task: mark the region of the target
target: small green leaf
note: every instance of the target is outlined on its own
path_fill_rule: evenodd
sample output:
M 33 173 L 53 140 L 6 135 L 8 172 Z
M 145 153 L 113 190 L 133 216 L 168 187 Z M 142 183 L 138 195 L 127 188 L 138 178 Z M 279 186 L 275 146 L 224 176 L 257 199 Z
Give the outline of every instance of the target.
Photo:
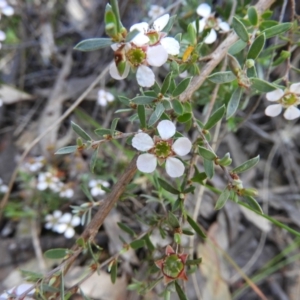
M 133 30 L 129 32 L 128 33 L 125 39 L 126 44 L 127 43 L 131 41 L 134 37 L 140 33 L 140 31 L 136 29 Z
M 208 130 L 214 127 L 222 118 L 223 117 L 226 110 L 225 105 L 223 105 L 215 111 L 210 117 L 207 122 L 204 126 L 203 129 Z
M 27 281 L 31 281 L 36 282 L 38 280 L 43 278 L 43 274 L 42 273 L 38 273 L 25 270 L 19 269 L 20 272 L 22 277 Z
M 117 222 L 117 225 L 125 232 L 134 237 L 135 236 L 136 236 L 135 232 L 129 227 L 127 225 L 120 222 Z
M 253 26 L 257 26 L 258 22 L 258 13 L 255 7 L 254 6 L 250 6 L 247 11 L 248 17 L 248 18 L 250 22 Z
M 264 30 L 272 27 L 278 25 L 278 22 L 274 20 L 265 20 L 267 21 L 262 21 L 259 26 L 260 31 L 264 31 Z
M 84 51 L 92 51 L 104 48 L 111 46 L 113 42 L 112 41 L 110 38 L 94 38 L 90 39 L 84 40 L 78 43 L 74 48 L 75 50 Z
M 45 257 L 51 259 L 61 259 L 66 257 L 66 255 L 70 253 L 70 250 L 68 249 L 61 248 L 57 248 L 55 249 L 51 249 L 46 251 L 44 254 Z
M 194 265 L 200 265 L 198 264 L 202 263 L 202 258 L 197 258 L 199 259 L 187 260 L 185 264 L 185 265 L 189 265 L 187 266 Z
M 170 86 L 173 73 L 171 71 L 165 78 L 162 85 L 160 92 L 160 93 L 164 95 L 168 90 Z
M 259 155 L 245 162 L 239 166 L 235 168 L 231 171 L 231 173 L 235 173 L 238 174 L 246 171 L 250 169 L 256 165 L 259 161 L 260 158 Z
M 172 102 L 172 104 L 174 111 L 177 115 L 182 115 L 184 111 L 184 109 L 180 101 L 176 99 L 175 98 Z
M 131 101 L 136 104 L 140 104 L 143 105 L 153 103 L 156 98 L 157 97 L 147 96 L 138 96 L 134 98 Z
M 179 220 L 178 220 L 177 216 L 176 216 L 170 211 L 169 210 L 168 215 L 167 221 L 172 228 L 179 228 L 180 226 Z
M 183 93 L 187 88 L 190 83 L 192 77 L 188 77 L 188 78 L 183 79 L 176 87 L 172 94 L 173 97 L 176 97 Z
M 192 118 L 192 114 L 188 112 L 186 113 L 185 113 L 177 117 L 178 122 L 182 123 L 186 123 L 187 122 Z
M 195 231 L 199 236 L 205 239 L 206 237 L 205 233 L 201 230 L 200 226 L 188 215 L 187 216 L 187 220 L 190 225 Z
M 166 26 L 161 30 L 159 31 L 163 32 L 168 33 L 172 28 L 177 16 L 175 15 L 174 15 L 170 17 L 168 22 Z
M 204 158 L 203 160 L 203 164 L 205 172 L 207 176 L 207 177 L 211 179 L 214 175 L 214 165 L 213 161 L 209 160 L 208 160 Z
M 85 140 L 92 141 L 92 139 L 80 126 L 75 123 L 71 121 L 71 124 L 72 128 L 79 136 Z
M 208 77 L 207 78 L 214 83 L 219 84 L 231 82 L 236 79 L 236 76 L 230 71 L 226 71 L 224 72 L 218 72 L 214 73 Z
M 229 48 L 228 52 L 229 54 L 234 55 L 241 52 L 247 45 L 248 44 L 240 39 L 236 42 Z
M 165 190 L 173 194 L 177 194 L 176 195 L 180 194 L 180 191 L 175 188 L 168 183 L 162 179 L 161 178 L 157 178 L 158 180 L 159 185 Z
M 90 169 L 91 173 L 94 173 L 94 171 L 98 158 L 98 146 L 93 153 L 90 161 Z
M 75 145 L 73 146 L 68 146 L 61 148 L 55 152 L 56 155 L 63 154 L 69 154 L 75 152 L 78 148 L 79 147 Z
M 204 158 L 208 160 L 213 161 L 217 156 L 216 154 L 209 150 L 203 147 L 199 146 L 198 145 L 199 154 Z
M 240 99 L 242 95 L 243 89 L 240 87 L 238 87 L 233 93 L 231 97 L 227 106 L 226 120 L 227 119 L 228 119 L 234 115 L 239 105 Z
M 115 132 L 117 125 L 117 124 L 119 120 L 119 118 L 114 118 L 112 122 L 110 132 L 111 130 L 111 135 L 113 136 Z
M 130 243 L 131 249 L 132 247 L 135 251 L 136 250 L 140 248 L 144 247 L 145 243 L 146 242 L 142 239 L 138 240 L 136 240 Z
M 189 236 L 193 236 L 194 234 L 194 232 L 190 230 L 186 229 L 182 229 L 182 233 Z
M 143 238 L 145 241 L 146 245 L 150 251 L 154 251 L 156 249 L 151 240 L 149 234 L 146 234 Z
M 215 206 L 215 210 L 218 210 L 222 208 L 226 203 L 230 195 L 230 191 L 227 186 L 226 189 L 223 190 L 219 197 Z
M 87 184 L 83 183 L 80 185 L 82 192 L 83 190 L 83 192 L 87 197 L 89 201 L 93 203 L 94 201 L 94 200 L 90 192 L 90 190 L 87 186 Z
M 237 35 L 245 42 L 248 42 L 249 40 L 249 35 L 246 28 L 242 22 L 238 19 L 235 17 L 233 17 L 232 24 L 232 26 Z
M 194 182 L 198 182 L 197 183 L 203 184 L 203 179 L 204 181 L 207 177 L 206 173 L 204 172 L 199 172 L 196 166 L 195 167 L 195 173 L 192 179 L 190 179 Z
M 177 282 L 176 280 L 175 282 L 175 288 L 177 293 L 180 300 L 188 300 L 188 299 L 184 292 L 180 286 Z
M 111 131 L 112 130 L 103 128 L 99 128 L 94 131 L 96 135 L 97 134 L 99 136 L 103 137 L 105 135 L 111 135 Z
M 146 128 L 146 116 L 145 109 L 144 105 L 138 105 L 138 106 L 137 110 L 140 122 L 140 128 Z
M 251 59 L 255 60 L 259 55 L 263 49 L 265 44 L 265 35 L 264 33 L 260 35 L 254 40 L 255 41 L 251 44 L 247 57 L 247 59 Z
M 247 74 L 248 78 L 256 78 L 257 76 L 257 74 L 255 66 L 252 67 L 248 69 L 247 70 Z
M 110 272 L 111 279 L 111 283 L 112 281 L 113 285 L 116 281 L 117 275 L 117 266 L 118 268 L 117 263 L 116 261 L 112 264 Z
M 266 39 L 270 38 L 274 36 L 278 35 L 287 31 L 292 27 L 292 23 L 283 23 L 279 24 L 264 30 L 263 33 L 265 33 Z
M 251 83 L 251 87 L 261 92 L 268 93 L 266 92 L 270 92 L 276 89 L 277 89 L 277 87 L 270 83 L 264 80 L 257 78 L 250 78 L 252 85 Z
M 246 199 L 248 203 L 253 209 L 254 210 L 259 213 L 263 214 L 263 211 L 261 207 L 255 198 L 251 196 L 245 196 Z
M 165 110 L 164 105 L 162 103 L 158 103 L 154 111 L 151 115 L 149 119 L 148 124 L 150 126 L 152 126 L 158 121 Z

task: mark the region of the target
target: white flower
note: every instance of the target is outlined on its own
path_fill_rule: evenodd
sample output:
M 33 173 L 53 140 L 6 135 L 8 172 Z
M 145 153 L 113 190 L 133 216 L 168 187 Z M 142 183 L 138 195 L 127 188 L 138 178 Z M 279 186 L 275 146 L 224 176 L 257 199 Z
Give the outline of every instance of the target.
M 4 184 L 3 183 L 2 179 L 0 177 L 0 193 L 6 193 L 8 189 L 8 186 Z
M 288 89 L 284 91 L 280 89 L 277 89 L 271 92 L 266 93 L 266 99 L 272 102 L 277 102 L 277 104 L 273 104 L 268 106 L 265 110 L 265 115 L 272 117 L 278 116 L 281 112 L 284 107 L 286 109 L 284 113 L 284 118 L 288 120 L 292 120 L 300 117 L 300 111 L 297 107 L 300 103 L 300 83 L 293 83 Z
M 58 220 L 58 224 L 53 227 L 53 231 L 55 231 L 61 234 L 64 233 L 64 236 L 67 238 L 72 238 L 75 234 L 75 232 L 74 227 L 79 226 L 81 222 L 80 217 L 76 216 L 74 216 L 70 213 L 64 213 Z
M 176 155 L 183 156 L 189 153 L 192 147 L 192 144 L 188 138 L 184 137 L 178 138 L 174 143 L 172 138 L 176 131 L 176 127 L 170 120 L 164 120 L 158 123 L 157 129 L 160 136 L 153 139 L 147 134 L 142 132 L 135 135 L 132 141 L 132 146 L 140 151 L 147 151 L 147 153 L 142 154 L 138 156 L 137 163 L 137 168 L 141 171 L 145 173 L 151 173 L 155 170 L 157 165 L 157 161 L 162 162 L 166 161 L 166 170 L 167 174 L 171 177 L 179 177 L 183 175 L 184 171 L 184 165 L 179 159 L 174 157 Z
M 0 300 L 9 299 L 15 298 L 22 295 L 22 294 L 28 290 L 33 287 L 33 284 L 25 283 L 18 286 L 14 287 L 10 289 L 4 293 L 0 295 Z M 30 290 L 27 295 L 31 296 L 35 293 L 35 289 L 34 288 Z M 28 297 L 22 297 L 22 299 L 20 300 L 27 300 L 32 299 L 34 298 Z
M 106 192 L 103 188 L 103 187 L 107 188 L 109 187 L 109 183 L 100 179 L 94 179 L 89 181 L 89 186 L 91 189 L 91 195 L 95 197 L 97 196 L 101 196 L 105 194 L 106 194 Z
M 1 42 L 5 40 L 6 38 L 6 36 L 5 31 L 4 33 L 1 29 L 0 31 L 0 50 L 2 46 L 2 43 Z
M 45 158 L 43 156 L 39 156 L 37 157 L 33 157 L 28 160 L 24 165 L 26 169 L 27 169 L 31 172 L 36 172 L 40 170 L 44 165 L 45 161 Z
M 150 9 L 148 12 L 148 16 L 153 19 L 156 19 L 157 18 L 165 12 L 165 9 L 163 7 L 156 5 L 152 5 L 151 4 Z
M 53 231 L 55 231 L 54 229 L 62 215 L 62 212 L 57 210 L 52 213 L 54 214 L 50 214 L 46 215 L 45 219 L 46 223 L 44 226 L 47 229 L 53 229 Z
M 212 12 L 211 13 L 211 8 L 208 4 L 204 3 L 203 3 L 198 6 L 198 7 L 196 11 L 199 16 L 203 17 L 199 22 L 199 32 L 203 32 L 205 28 L 206 29 L 211 29 L 209 33 L 204 39 L 204 43 L 209 44 L 211 44 L 215 42 L 217 38 L 217 33 L 215 32 L 220 30 L 224 32 L 228 32 L 230 30 L 230 26 L 227 22 L 223 22 L 220 18 L 216 18 Z M 194 25 L 196 27 L 195 22 Z
M 37 189 L 42 191 L 47 189 L 48 188 L 55 192 L 58 192 L 60 189 L 60 180 L 55 176 L 49 172 L 44 172 L 46 173 L 40 173 L 38 177 L 37 188 Z
M 62 184 L 60 188 L 59 196 L 63 198 L 67 198 L 69 199 L 73 197 L 74 195 L 74 190 L 71 188 L 66 184 Z
M 107 106 L 108 103 L 113 101 L 115 99 L 114 95 L 109 92 L 106 91 L 102 89 L 101 88 L 98 92 L 98 96 L 97 101 L 98 105 L 103 106 L 103 107 Z
M 9 5 L 8 5 L 7 1 L 3 0 L 0 0 L 0 17 L 1 19 L 1 14 L 3 14 L 7 16 L 12 16 L 14 13 L 14 8 Z

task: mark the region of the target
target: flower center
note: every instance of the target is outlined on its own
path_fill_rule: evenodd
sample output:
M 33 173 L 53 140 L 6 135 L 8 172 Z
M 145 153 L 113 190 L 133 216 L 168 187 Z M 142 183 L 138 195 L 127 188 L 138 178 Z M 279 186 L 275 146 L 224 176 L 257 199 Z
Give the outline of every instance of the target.
M 128 60 L 132 65 L 137 66 L 141 65 L 145 59 L 146 57 L 146 53 L 140 48 L 131 48 L 126 54 Z
M 160 34 L 156 31 L 151 31 L 147 33 L 147 37 L 148 35 L 150 42 L 149 40 L 149 45 L 155 45 L 158 41 L 159 43 L 160 38 Z
M 207 21 L 206 26 L 209 28 L 216 28 L 218 24 L 216 18 L 214 16 L 210 16 Z
M 184 267 L 184 265 L 179 257 L 175 254 L 172 254 L 166 258 L 165 261 L 163 268 L 163 273 L 168 276 L 174 278 L 178 277 L 182 271 Z
M 280 103 L 285 107 L 287 107 L 297 104 L 298 100 L 298 97 L 294 94 L 292 93 L 284 95 L 280 100 Z
M 172 152 L 170 143 L 169 143 L 166 141 L 161 140 L 155 144 L 155 148 L 154 151 L 155 155 L 159 158 L 163 158 L 164 159 L 168 157 Z

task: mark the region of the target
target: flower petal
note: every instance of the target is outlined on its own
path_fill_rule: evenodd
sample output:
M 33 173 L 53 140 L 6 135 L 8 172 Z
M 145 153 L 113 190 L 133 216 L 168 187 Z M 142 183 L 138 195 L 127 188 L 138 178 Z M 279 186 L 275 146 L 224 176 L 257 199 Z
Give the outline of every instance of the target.
M 171 121 L 167 120 L 163 120 L 158 123 L 157 129 L 160 136 L 163 140 L 166 140 L 170 138 L 174 135 L 176 131 L 176 127 L 175 126 Z
M 224 32 L 226 32 L 230 31 L 230 25 L 226 22 L 224 22 L 220 21 L 218 25 L 220 29 Z
M 168 57 L 167 49 L 165 49 L 163 45 L 158 45 L 154 46 L 148 47 L 147 52 L 147 60 L 148 64 L 155 67 L 159 67 L 161 66 L 167 61 Z
M 157 158 L 152 154 L 146 153 L 139 155 L 139 156 L 137 160 L 137 168 L 142 172 L 147 173 L 151 173 L 156 169 L 157 163 Z
M 276 101 L 280 100 L 280 98 L 284 95 L 284 91 L 280 89 L 276 89 L 276 90 L 269 92 L 266 94 L 266 97 L 268 101 Z
M 69 239 L 73 237 L 75 235 L 75 231 L 72 227 L 68 227 L 64 233 L 64 236 Z
M 135 24 L 130 27 L 130 31 L 134 31 L 132 30 L 136 29 L 142 33 L 146 33 L 148 31 L 149 27 L 148 23 L 146 22 L 141 22 L 136 24 Z
M 184 173 L 185 168 L 183 163 L 178 159 L 174 157 L 168 157 L 166 161 L 166 171 L 169 176 L 173 178 L 179 177 L 183 175 Z
M 217 38 L 217 34 L 215 30 L 213 29 L 211 29 L 210 33 L 205 37 L 204 42 L 205 43 L 207 44 L 211 44 L 215 42 Z
M 180 46 L 179 42 L 175 39 L 171 37 L 162 38 L 160 42 L 161 44 L 167 52 L 168 54 L 173 55 L 178 55 L 180 50 Z
M 73 216 L 73 217 L 70 224 L 74 227 L 78 226 L 78 224 L 79 226 L 81 221 L 80 217 L 76 216 Z
M 12 16 L 14 14 L 14 10 L 13 7 L 9 6 L 5 6 L 7 7 L 2 8 L 2 13 L 7 16 Z
M 61 234 L 62 233 L 63 233 L 67 230 L 68 226 L 66 223 L 63 223 L 59 224 L 55 224 L 55 227 L 54 225 L 52 230 Z
M 138 150 L 141 151 L 147 151 L 153 148 L 154 147 L 154 143 L 153 140 L 148 134 L 141 132 L 142 133 L 138 133 L 133 137 L 132 142 L 132 146 Z
M 155 76 L 152 70 L 148 67 L 144 65 L 142 65 L 138 67 L 136 75 L 137 81 L 140 86 L 145 87 L 150 87 L 154 85 L 155 81 Z
M 0 31 L 0 41 L 4 41 L 6 39 L 6 35 L 1 29 Z
M 289 106 L 291 107 L 288 107 L 284 113 L 284 118 L 288 120 L 292 120 L 297 118 L 300 117 L 300 111 L 297 107 L 293 106 Z
M 131 41 L 133 43 L 137 46 L 140 47 L 146 45 L 150 40 L 148 36 L 147 37 L 144 33 L 140 33 L 136 35 Z
M 64 215 L 59 219 L 59 223 L 69 223 L 72 219 L 72 214 L 70 213 L 64 213 Z
M 268 116 L 273 117 L 277 116 L 281 113 L 282 109 L 282 105 L 280 104 L 272 104 L 274 105 L 269 105 L 265 110 L 265 114 Z
M 109 70 L 109 72 L 111 76 L 112 77 L 117 80 L 121 80 L 127 77 L 130 69 L 130 67 L 128 63 L 126 63 L 126 65 L 124 73 L 123 73 L 121 77 L 116 66 L 116 63 L 114 62 L 110 65 Z
M 205 18 L 208 18 L 210 16 L 211 12 L 211 8 L 208 4 L 204 3 L 203 3 L 199 5 L 196 10 L 197 14 Z
M 290 92 L 298 94 L 300 94 L 300 83 L 295 83 L 291 85 L 289 89 L 290 91 Z
M 170 17 L 169 14 L 165 14 L 154 21 L 153 28 L 157 31 L 162 31 L 164 29 L 168 22 Z
M 192 143 L 191 142 L 188 138 L 184 137 L 179 137 L 174 143 L 172 147 L 173 150 L 177 155 L 182 156 L 187 155 L 190 151 L 192 147 Z

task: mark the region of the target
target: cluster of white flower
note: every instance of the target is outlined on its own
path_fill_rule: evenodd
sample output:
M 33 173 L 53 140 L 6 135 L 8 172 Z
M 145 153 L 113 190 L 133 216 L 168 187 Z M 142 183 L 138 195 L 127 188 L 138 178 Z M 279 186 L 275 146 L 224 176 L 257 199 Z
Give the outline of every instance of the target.
M 45 228 L 61 234 L 63 233 L 66 238 L 72 238 L 75 234 L 74 226 L 75 227 L 79 225 L 80 225 L 81 220 L 78 216 L 74 216 L 70 213 L 66 213 L 62 214 L 62 212 L 57 210 L 50 214 L 45 217 L 46 225 L 45 223 Z
M 168 23 L 170 16 L 166 14 L 154 21 L 154 25 L 150 28 L 148 23 L 144 22 L 135 24 L 136 25 L 131 26 L 130 31 L 137 30 L 140 32 L 128 43 L 116 43 L 111 46 L 115 53 L 115 61 L 110 66 L 110 73 L 113 78 L 117 80 L 121 80 L 127 77 L 131 68 L 136 71 L 136 76 L 138 84 L 143 87 L 150 87 L 154 85 L 155 81 L 155 76 L 152 70 L 149 66 L 155 67 L 159 67 L 166 63 L 169 55 L 178 55 L 180 47 L 178 41 L 171 37 L 167 37 L 163 30 Z
M 29 170 L 30 172 L 34 173 L 38 171 L 44 166 L 45 162 L 45 158 L 43 156 L 39 156 L 37 157 L 32 157 L 27 160 L 24 165 L 25 169 Z
M 8 189 L 8 186 L 4 184 L 3 185 L 3 181 L 0 177 L 0 193 L 6 193 Z
M 165 11 L 166 10 L 162 7 L 157 5 L 151 5 L 149 10 L 148 12 L 148 16 L 153 19 L 156 19 L 162 15 Z
M 46 173 L 40 173 L 38 176 L 37 184 L 36 186 L 38 190 L 43 191 L 47 189 L 49 189 L 53 191 L 54 192 L 59 193 L 60 197 L 65 198 L 72 198 L 74 194 L 74 190 L 70 188 L 67 184 L 65 184 L 59 180 L 59 178 L 49 172 L 44 172 Z
M 106 195 L 105 189 L 104 191 L 103 187 L 107 188 L 109 187 L 109 183 L 100 179 L 93 179 L 89 181 L 89 186 L 91 189 L 91 195 L 95 197 L 104 195 L 105 193 Z
M 18 286 L 12 288 L 8 290 L 4 293 L 0 295 L 0 300 L 10 299 L 14 299 L 17 297 L 19 297 L 28 290 L 31 289 L 31 290 L 29 291 L 26 297 L 18 298 L 21 300 L 28 300 L 33 299 L 31 296 L 35 293 L 35 289 L 33 289 L 32 290 L 33 286 L 32 284 L 25 283 Z
M 267 100 L 273 102 L 277 102 L 277 104 L 273 104 L 268 106 L 265 110 L 265 115 L 272 117 L 278 116 L 281 112 L 284 107 L 286 109 L 284 113 L 284 118 L 288 120 L 292 120 L 300 117 L 300 111 L 297 107 L 300 103 L 300 83 L 294 83 L 287 89 L 285 91 L 281 89 L 277 89 L 273 91 L 266 94 Z
M 137 162 L 137 167 L 141 172 L 148 173 L 152 173 L 156 168 L 158 162 L 161 164 L 166 161 L 166 171 L 169 176 L 173 178 L 183 176 L 185 168 L 183 163 L 179 159 L 174 157 L 175 155 L 184 156 L 188 154 L 192 147 L 191 141 L 185 137 L 180 137 L 174 142 L 172 138 L 176 132 L 176 127 L 170 120 L 164 120 L 158 123 L 157 129 L 160 137 L 156 136 L 152 139 L 148 134 L 141 132 L 136 134 L 132 140 L 132 146 L 138 150 L 148 152 L 143 154 L 139 155 Z
M 114 95 L 109 92 L 106 91 L 102 89 L 101 89 L 98 91 L 97 104 L 104 107 L 108 105 L 108 103 L 114 101 L 115 98 Z
M 230 27 L 228 23 L 223 21 L 222 20 L 221 18 L 217 18 L 216 19 L 214 11 L 213 14 L 211 8 L 207 3 L 203 3 L 198 6 L 196 11 L 199 16 L 203 17 L 198 21 L 199 23 L 199 31 L 200 33 L 204 31 L 206 29 L 210 29 L 210 31 L 208 35 L 204 38 L 204 43 L 209 44 L 210 44 L 214 43 L 217 39 L 217 31 L 226 32 L 230 31 Z M 196 27 L 196 23 L 194 23 L 195 28 Z
M 14 10 L 13 7 L 8 4 L 6 0 L 0 0 L 0 20 L 2 15 L 2 14 L 8 16 L 12 16 L 14 14 Z M 0 30 L 0 50 L 2 46 L 1 42 L 5 40 L 6 39 L 6 35 L 4 31 Z

